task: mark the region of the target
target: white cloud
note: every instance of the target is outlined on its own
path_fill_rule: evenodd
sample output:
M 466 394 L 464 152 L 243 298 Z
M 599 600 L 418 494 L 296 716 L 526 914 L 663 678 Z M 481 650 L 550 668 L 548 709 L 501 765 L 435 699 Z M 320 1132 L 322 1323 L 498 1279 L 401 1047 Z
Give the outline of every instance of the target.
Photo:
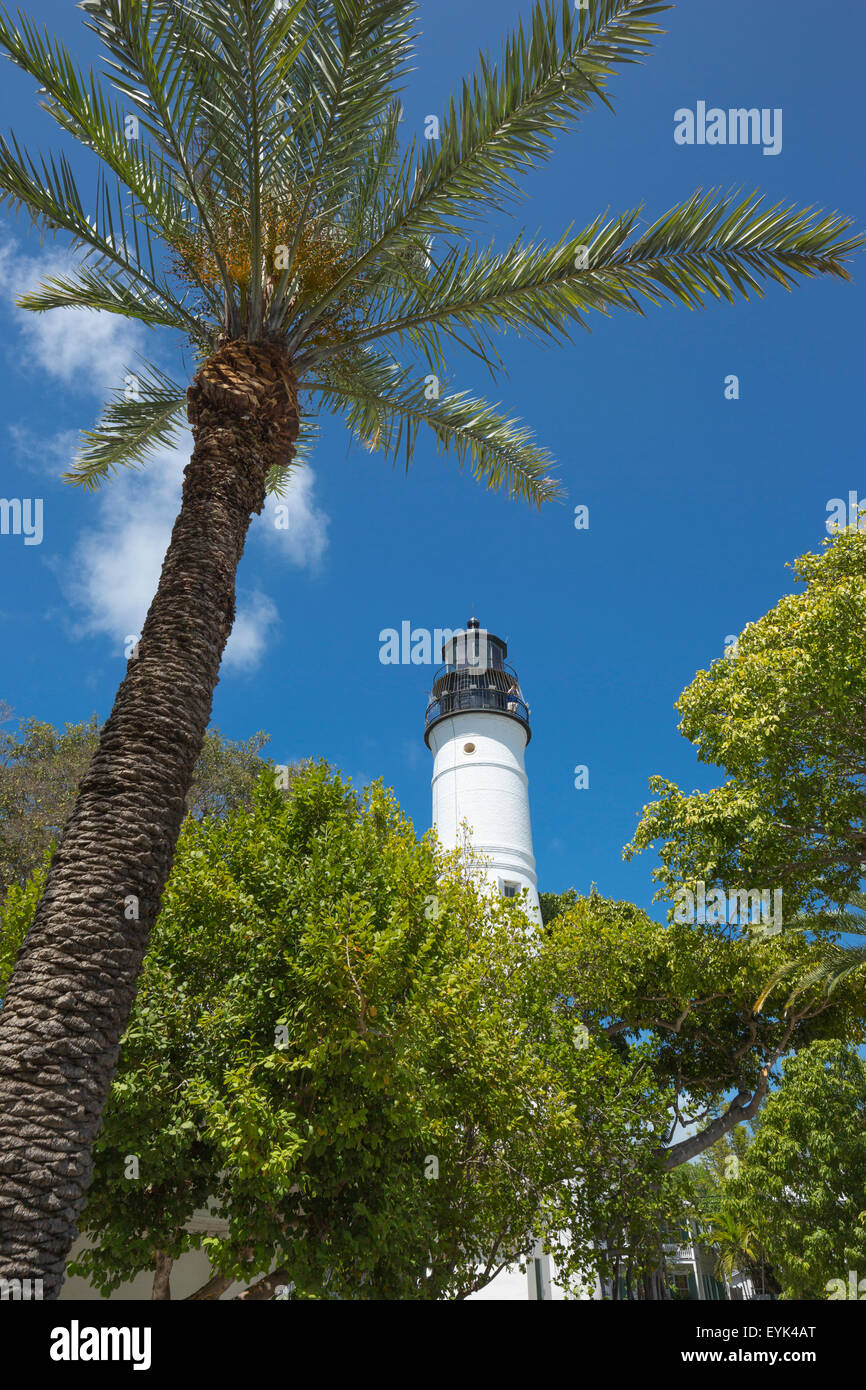
M 126 638 L 139 633 L 158 582 L 161 566 L 180 504 L 182 476 L 192 446 L 191 435 L 185 433 L 177 448 L 159 452 L 142 472 L 122 470 L 93 501 L 97 521 L 82 533 L 60 578 L 79 616 L 76 628 L 79 635 L 105 634 L 121 656 Z M 15 352 L 19 362 L 80 393 L 101 397 L 123 384 L 124 368 L 133 367 L 148 330 L 115 314 L 61 309 L 38 315 L 14 308 L 15 297 L 50 277 L 70 272 L 76 259 L 52 247 L 36 256 L 26 256 L 13 240 L 0 240 L 0 295 L 6 298 L 20 333 L 23 352 Z M 264 537 L 292 566 L 318 567 L 327 546 L 328 518 L 314 503 L 315 474 L 303 468 L 292 477 L 283 502 L 288 508 L 288 527 L 276 527 L 278 500 L 269 497 L 262 515 L 254 519 L 252 534 Z M 261 661 L 280 618 L 272 598 L 258 590 L 239 594 L 236 622 L 223 659 L 228 669 L 253 670 Z M 11 426 L 12 441 L 24 464 L 56 475 L 68 469 L 78 440 L 77 432 L 66 431 L 41 439 L 29 426 Z
M 19 424 L 10 424 L 8 428 L 13 450 L 19 462 L 29 471 L 46 475 L 56 478 L 68 471 L 74 459 L 80 436 L 76 430 L 62 431 L 53 436 L 41 436 L 30 427 Z
M 99 514 L 96 524 L 82 533 L 74 550 L 72 563 L 67 569 L 66 589 L 82 616 L 77 630 L 82 634 L 107 634 L 121 655 L 125 638 L 139 632 L 156 587 L 174 520 L 179 509 L 183 469 L 188 459 L 188 445 L 185 440 L 177 449 L 160 452 L 143 472 L 124 472 L 105 484 L 93 503 Z
M 225 651 L 224 664 L 228 669 L 251 670 L 259 666 L 271 639 L 272 631 L 279 621 L 278 609 L 272 599 L 260 591 L 255 591 L 239 603 L 235 623 Z
M 290 562 L 300 567 L 308 566 L 314 568 L 318 566 L 327 547 L 329 518 L 314 504 L 315 473 L 309 468 L 301 468 L 291 476 L 283 498 L 268 497 L 264 510 L 256 525 L 257 532 L 266 536 Z M 277 511 L 280 506 L 288 510 Z
M 39 314 L 15 308 L 15 300 L 21 294 L 38 286 L 48 277 L 67 274 L 77 265 L 74 256 L 52 247 L 35 256 L 22 254 L 17 245 L 8 241 L 0 247 L 0 289 L 7 300 L 18 325 L 23 349 L 23 364 L 44 373 L 50 378 L 84 393 L 102 396 L 123 384 L 125 368 L 134 366 L 137 353 L 144 348 L 147 331 L 144 327 L 118 315 L 75 309 L 58 309 Z
M 160 452 L 143 472 L 123 472 L 105 486 L 93 504 L 100 510 L 95 526 L 83 532 L 74 550 L 71 566 L 64 566 L 64 583 L 69 597 L 81 616 L 76 628 L 80 635 L 106 635 L 119 656 L 127 637 L 138 635 L 156 589 L 172 527 L 180 506 L 182 475 L 193 443 L 186 433 L 176 449 Z M 257 588 L 250 592 L 239 591 L 236 621 L 225 651 L 224 666 L 230 671 L 251 671 L 261 664 L 280 620 L 275 602 Z M 321 552 L 320 538 L 327 521 L 312 509 L 307 540 L 297 535 L 297 547 L 290 557 L 295 563 L 312 563 Z

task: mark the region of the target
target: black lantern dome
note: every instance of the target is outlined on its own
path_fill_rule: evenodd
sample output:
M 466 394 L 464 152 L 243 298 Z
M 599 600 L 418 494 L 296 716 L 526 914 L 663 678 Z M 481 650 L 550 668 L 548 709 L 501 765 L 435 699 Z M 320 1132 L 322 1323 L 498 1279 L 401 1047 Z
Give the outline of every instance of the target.
M 425 740 L 429 744 L 429 733 L 434 724 L 457 713 L 480 711 L 498 713 L 517 720 L 524 727 L 528 744 L 531 738 L 530 711 L 523 697 L 516 672 L 506 664 L 507 648 L 505 641 L 480 626 L 479 621 L 473 617 L 468 622 L 465 630 L 454 633 L 442 645 L 442 658 L 444 665 L 435 673 L 431 701 L 427 706 Z

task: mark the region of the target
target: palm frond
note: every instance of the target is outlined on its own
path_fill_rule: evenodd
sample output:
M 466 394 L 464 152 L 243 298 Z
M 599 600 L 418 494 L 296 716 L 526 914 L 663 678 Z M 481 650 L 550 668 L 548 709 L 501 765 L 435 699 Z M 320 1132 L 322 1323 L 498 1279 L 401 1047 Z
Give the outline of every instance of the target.
M 43 106 L 64 130 L 98 155 L 130 191 L 163 236 L 171 242 L 187 224 L 184 200 L 171 167 L 165 160 L 157 159 L 140 141 L 128 138 L 126 131 L 127 113 L 109 101 L 91 69 L 86 76 L 77 66 L 63 44 L 46 31 L 41 32 L 29 18 L 19 13 L 16 25 L 0 7 L 0 47 L 15 64 L 39 83 Z
M 840 935 L 866 938 L 866 892 L 853 893 L 849 904 L 832 906 L 821 912 L 801 914 L 785 929 L 786 933 L 808 934 L 815 937 L 814 945 L 817 957 L 813 956 L 806 962 L 798 961 L 788 962 L 774 974 L 755 1005 L 755 1013 L 760 1011 L 770 994 L 779 983 L 796 975 L 797 981 L 786 1002 L 786 1010 L 801 995 L 813 987 L 828 997 L 850 976 L 866 964 L 866 946 L 841 945 L 831 937 Z M 760 941 L 763 933 L 755 932 L 752 940 Z
M 215 53 L 207 53 L 204 26 L 198 21 L 199 6 L 160 3 L 156 0 L 82 0 L 81 7 L 88 14 L 88 26 L 97 34 L 110 56 L 108 66 L 113 84 L 136 113 L 141 125 L 163 157 L 175 167 L 177 184 L 195 212 L 199 230 L 206 240 L 218 270 L 224 293 L 231 302 L 233 288 L 219 234 L 215 201 L 207 181 L 201 178 L 200 131 L 208 116 L 207 97 L 202 83 L 191 78 L 206 68 L 211 73 L 210 92 L 224 90 L 216 79 L 225 77 Z M 212 114 L 211 128 L 220 130 L 228 115 L 222 104 Z M 224 149 L 232 150 L 232 139 L 225 139 Z M 233 78 L 235 83 L 243 80 L 243 69 Z M 233 124 L 231 134 L 238 134 Z
M 698 192 L 663 216 L 637 238 L 629 240 L 640 216 L 637 209 L 608 222 L 599 218 L 578 233 L 551 246 L 527 245 L 520 238 L 503 254 L 455 247 L 436 264 L 433 274 L 415 281 L 405 275 L 395 278 L 393 292 L 382 300 L 380 317 L 334 349 L 314 348 L 301 356 L 303 366 L 325 360 L 331 351 L 388 337 L 408 340 L 414 347 L 442 353 L 437 330 L 469 329 L 478 347 L 487 350 L 491 333 L 511 328 L 539 339 L 567 335 L 571 324 L 587 327 L 586 315 L 592 310 L 608 315 L 614 308 L 643 313 L 641 301 L 682 303 L 700 309 L 709 297 L 733 301 L 735 293 L 763 295 L 762 279 L 780 282 L 790 289 L 796 274 L 809 277 L 824 273 L 850 279 L 844 260 L 864 244 L 864 238 L 850 236 L 851 220 L 806 209 L 766 207 L 758 194 L 745 198 Z
M 197 0 L 196 15 L 207 39 L 201 54 L 218 86 L 220 117 L 229 114 L 233 140 L 240 152 L 245 176 L 236 193 L 243 191 L 248 208 L 251 279 L 247 291 L 247 330 L 254 339 L 260 335 L 263 321 L 263 281 L 262 258 L 265 239 L 263 204 L 269 164 L 282 154 L 285 142 L 278 138 L 279 118 L 277 108 L 292 66 L 309 37 L 309 32 L 297 33 L 296 23 L 308 0 L 276 8 L 272 0 L 245 0 L 235 7 L 213 0 Z M 218 128 L 212 110 L 208 124 L 213 131 Z
M 497 408 L 463 393 L 436 398 L 430 391 L 442 388 L 416 376 L 390 358 L 363 351 L 331 365 L 326 380 L 304 382 L 305 386 L 320 393 L 324 402 L 342 414 L 359 441 L 367 448 L 395 459 L 403 452 L 408 468 L 420 429 L 429 428 L 435 436 L 439 452 L 456 457 L 461 468 L 468 458 L 472 462 L 474 476 L 492 490 L 504 490 L 507 494 L 539 506 L 562 495 L 556 482 L 548 473 L 553 461 L 547 451 L 535 444 L 528 428 L 500 414 Z
M 618 67 L 641 59 L 661 30 L 651 19 L 671 6 L 658 0 L 596 0 L 590 11 L 539 0 L 525 28 L 522 21 L 506 42 L 498 65 L 482 54 L 476 76 L 464 82 L 459 99 L 452 98 L 441 128 L 438 147 L 430 141 L 417 167 L 405 170 L 387 196 L 388 217 L 378 237 L 364 250 L 328 294 L 311 306 L 295 337 L 297 343 L 322 311 L 395 243 L 420 236 L 459 233 L 463 219 L 484 207 L 493 211 L 519 192 L 518 177 L 537 167 L 549 155 L 555 137 L 597 101 L 609 104 L 604 90 Z
M 75 461 L 63 480 L 82 486 L 87 491 L 94 491 L 121 467 L 141 468 L 157 451 L 174 447 L 186 426 L 187 390 L 153 365 L 146 363 L 130 374 L 134 381 L 135 399 L 129 399 L 125 390 L 118 390 L 113 400 L 105 405 L 98 425 L 83 433 Z M 266 479 L 266 490 L 281 498 L 294 471 L 308 463 L 320 434 L 316 422 L 303 418 L 290 463 L 272 468 Z
M 747 298 L 750 289 L 762 296 L 761 279 L 775 280 L 790 290 L 796 274 L 809 278 L 821 273 L 851 279 L 843 261 L 866 243 L 863 236 L 849 236 L 851 220 L 807 208 L 786 207 L 779 203 L 764 208 L 764 197 L 756 193 L 744 198 L 712 191 L 696 193 L 663 215 L 626 250 L 613 256 L 610 272 L 620 285 L 655 302 L 677 300 L 693 307 L 702 307 L 707 296 L 734 302 L 735 290 Z
M 120 239 L 114 233 L 114 218 L 110 209 L 106 212 L 107 189 L 103 182 L 97 216 L 94 220 L 87 216 L 70 164 L 63 155 L 36 160 L 21 149 L 13 136 L 11 143 L 0 135 L 0 200 L 16 212 L 23 209 L 37 228 L 48 234 L 64 231 L 70 234 L 75 248 L 81 248 L 85 253 L 94 252 L 105 261 L 139 273 L 155 275 L 155 266 L 149 237 L 146 245 L 149 253 L 146 269 L 140 263 L 140 258 L 131 256 L 121 207 L 117 206 Z
M 15 138 L 9 142 L 0 135 L 0 201 L 17 210 L 23 210 L 41 234 L 55 235 L 62 231 L 71 236 L 71 250 L 86 262 L 76 269 L 74 278 L 57 277 L 46 282 L 42 289 L 22 296 L 21 306 L 34 310 L 77 306 L 140 317 L 143 321 L 178 328 L 200 343 L 208 341 L 204 325 L 187 310 L 158 271 L 150 229 L 134 209 L 125 206 L 119 182 L 112 188 L 102 176 L 97 186 L 96 215 L 87 214 L 70 164 L 64 155 L 36 160 L 21 150 Z M 141 313 L 131 312 L 137 302 Z
M 366 169 L 364 206 L 370 203 L 371 148 L 378 155 L 377 187 L 395 154 L 398 123 L 393 98 L 410 54 L 417 0 L 341 0 L 337 5 L 310 5 L 307 21 L 310 25 L 309 43 L 292 77 L 294 95 L 299 87 L 307 96 L 300 104 L 300 117 L 292 115 L 293 128 L 300 128 L 306 159 L 300 182 L 293 171 L 293 189 L 299 200 L 293 239 L 288 248 L 287 265 L 270 310 L 269 323 L 272 328 L 280 321 L 288 288 L 294 274 L 297 253 L 311 218 L 331 220 L 337 216 L 362 169 Z
M 312 458 L 315 445 L 319 441 L 320 434 L 317 424 L 309 419 L 301 419 L 298 438 L 295 443 L 291 461 L 287 464 L 273 466 L 269 471 L 266 478 L 266 492 L 280 498 L 285 497 L 292 477 L 298 468 L 307 466 Z
M 453 246 L 444 256 L 427 258 L 431 270 L 415 274 L 405 249 L 386 258 L 379 268 L 384 289 L 378 301 L 378 316 L 334 347 L 313 347 L 299 357 L 300 370 L 350 346 L 389 337 L 404 340 L 429 355 L 442 353 L 441 330 L 450 335 L 458 329 L 467 330 L 477 350 L 486 355 L 490 351 L 492 334 L 512 329 L 538 340 L 569 336 L 569 327 L 575 323 L 588 328 L 585 316 L 591 309 L 607 314 L 612 305 L 640 310 L 631 292 L 596 268 L 608 264 L 617 250 L 622 247 L 638 216 L 634 211 L 609 222 L 598 219 L 580 233 L 560 240 L 553 246 L 528 244 L 520 237 L 503 253 Z
M 194 134 L 202 111 L 203 94 L 198 84 L 188 79 L 200 50 L 201 27 L 195 20 L 195 5 L 161 0 L 80 0 L 79 7 L 87 14 L 86 26 L 96 34 L 108 56 L 106 64 L 113 86 L 132 107 L 156 147 L 175 160 L 179 151 L 178 169 L 185 182 L 184 193 L 193 193 L 196 184 L 191 161 Z
M 112 313 L 140 321 L 151 327 L 170 327 L 183 332 L 206 347 L 211 346 L 200 322 L 177 300 L 168 286 L 161 283 L 158 292 L 147 287 L 136 274 L 112 272 L 106 268 L 97 270 L 82 264 L 71 275 L 47 277 L 40 287 L 22 294 L 16 301 L 19 308 L 35 312 L 43 312 L 57 308 L 79 308 Z
M 83 487 L 85 491 L 94 491 L 121 467 L 141 468 L 155 452 L 175 446 L 186 423 L 186 390 L 152 364 L 146 363 L 130 374 L 134 381 L 133 393 L 119 389 L 114 398 L 105 405 L 100 420 L 93 429 L 83 432 L 75 461 L 63 480 Z
M 657 0 L 597 0 L 586 9 L 544 1 L 536 4 L 525 28 L 522 20 L 506 41 L 498 65 L 482 53 L 476 75 L 463 83 L 459 99 L 451 99 L 438 144 L 428 144 L 406 213 L 411 219 L 453 217 L 463 210 L 474 212 L 482 199 L 498 209 L 505 194 L 523 196 L 517 180 L 548 158 L 557 134 L 568 127 L 597 102 L 611 106 L 604 92 L 617 68 L 643 59 L 661 28 L 650 20 L 672 6 Z

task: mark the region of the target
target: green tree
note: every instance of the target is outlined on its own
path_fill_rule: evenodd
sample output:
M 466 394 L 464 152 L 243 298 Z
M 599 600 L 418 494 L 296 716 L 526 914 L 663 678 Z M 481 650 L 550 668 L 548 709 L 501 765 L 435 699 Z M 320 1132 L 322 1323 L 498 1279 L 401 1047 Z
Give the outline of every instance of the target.
M 703 1213 L 713 1215 L 722 1204 L 725 1185 L 733 1177 L 737 1176 L 750 1142 L 750 1135 L 746 1126 L 741 1124 L 732 1129 L 700 1156 L 693 1165 L 694 1180 L 693 1193 Z
M 178 517 L 141 639 L 78 795 L 0 1019 L 0 1166 L 5 1183 L 0 1272 L 43 1279 L 47 1297 L 55 1296 L 91 1173 L 91 1155 L 149 936 L 170 869 L 235 607 L 235 577 L 251 518 L 300 461 L 314 434 L 308 402 L 340 413 L 352 434 L 368 447 L 410 459 L 420 428 L 486 483 L 538 504 L 555 494 L 547 456 L 521 425 L 464 391 L 442 390 L 449 349 L 470 347 L 496 372 L 495 331 L 510 328 L 544 339 L 562 338 L 591 312 L 640 311 L 643 301 L 673 300 L 693 307 L 806 275 L 846 276 L 845 262 L 859 244 L 845 218 L 697 193 L 643 228 L 639 210 L 597 219 L 548 246 L 518 239 L 498 253 L 469 242 L 472 227 L 519 191 L 521 178 L 545 160 L 555 137 L 599 100 L 619 67 L 644 55 L 658 31 L 659 0 L 597 0 L 585 9 L 539 3 L 493 64 L 487 56 L 446 108 L 438 139 L 400 148 L 398 95 L 410 62 L 418 9 L 412 0 L 81 0 L 88 24 L 104 47 L 106 76 L 82 72 L 60 42 L 0 10 L 0 48 L 37 83 L 45 109 L 102 170 L 89 211 L 68 155 L 33 158 L 13 140 L 0 140 L 0 195 L 43 233 L 64 236 L 83 258 L 76 269 L 47 281 L 19 302 L 35 312 L 72 306 L 124 315 L 191 342 L 197 365 L 189 390 L 151 363 L 136 370 L 138 400 L 114 399 L 85 441 L 72 480 L 91 488 L 122 465 L 139 464 L 188 417 L 195 438 Z M 138 918 L 123 916 L 129 894 L 138 899 Z
M 684 794 L 674 783 L 655 776 L 651 783 L 655 798 L 645 809 L 627 857 L 660 841 L 659 897 L 671 897 L 681 885 L 701 880 L 710 885 L 782 888 L 786 925 L 801 911 L 852 902 L 860 887 L 866 855 L 866 531 L 849 529 L 827 540 L 822 554 L 803 554 L 792 567 L 804 591 L 784 596 L 768 614 L 746 627 L 731 653 L 700 672 L 678 701 L 682 732 L 697 747 L 699 760 L 723 769 L 727 780 L 713 791 Z
M 58 839 L 75 799 L 78 787 L 97 746 L 99 727 L 94 715 L 89 721 L 66 725 L 62 733 L 47 723 L 33 719 L 22 720 L 18 728 L 4 730 L 0 736 L 0 900 L 12 884 L 23 885 L 43 858 L 47 846 Z
M 542 943 L 515 903 L 479 895 L 458 856 L 438 857 L 427 839 L 420 843 L 386 792 L 374 787 L 363 801 L 322 766 L 301 772 L 286 797 L 267 779 L 258 786 L 252 807 L 186 824 L 148 954 L 96 1151 L 96 1174 L 81 1222 L 94 1244 L 76 1266 L 107 1293 L 142 1270 L 155 1269 L 154 1297 L 170 1297 L 171 1262 L 203 1240 L 185 1225 L 207 1201 L 230 1222 L 227 1235 L 206 1241 L 215 1273 L 198 1297 L 217 1297 L 235 1277 L 255 1281 L 252 1298 L 292 1281 L 301 1296 L 462 1298 L 528 1255 L 538 1234 L 566 1229 L 560 1273 L 576 1285 L 620 1259 L 629 1280 L 643 1268 L 635 1232 L 649 1227 L 658 1208 L 656 1139 L 667 1120 L 668 1093 L 654 1088 L 637 1049 L 629 1052 L 583 1024 L 563 990 L 571 978 L 571 944 L 554 931 Z M 23 940 L 45 869 L 24 890 L 14 889 L 2 919 L 2 940 Z M 597 1233 L 617 1233 L 617 1248 L 591 1249 Z M 139 1158 L 139 1178 L 127 1176 L 129 1155 Z
M 809 982 L 790 1003 L 784 991 L 771 992 L 762 1002 L 767 980 L 791 965 L 805 975 L 819 962 L 821 946 L 800 933 L 763 934 L 724 924 L 657 923 L 631 903 L 610 903 L 594 892 L 546 924 L 546 935 L 561 962 L 576 1014 L 591 1030 L 601 1032 L 626 1056 L 640 1057 L 654 1086 L 667 1094 L 670 1111 L 666 1134 L 656 1136 L 657 1157 L 666 1172 L 703 1154 L 733 1130 L 758 1115 L 785 1057 L 819 1039 L 833 1039 L 852 1047 L 866 1041 L 866 992 L 861 974 L 849 974 L 830 995 L 819 979 Z M 673 1139 L 676 1123 L 694 1130 L 687 1137 Z
M 863 999 L 851 980 L 833 995 L 806 991 L 795 1020 L 772 1008 L 756 1022 L 751 1011 L 758 984 L 789 952 L 813 949 L 801 936 L 772 940 L 759 947 L 655 923 L 629 904 L 563 895 L 567 907 L 538 938 L 514 903 L 480 898 L 458 861 L 438 859 L 379 788 L 363 803 L 322 767 L 302 771 L 286 797 L 266 778 L 248 809 L 187 823 L 149 951 L 96 1152 L 96 1175 L 82 1222 L 95 1244 L 79 1265 L 106 1291 L 143 1270 L 156 1269 L 155 1296 L 168 1296 L 171 1262 L 202 1240 L 185 1226 L 207 1199 L 232 1220 L 228 1235 L 208 1243 L 215 1274 L 200 1296 L 215 1297 L 235 1278 L 255 1281 L 255 1297 L 291 1280 L 305 1296 L 461 1298 L 528 1254 L 538 1234 L 555 1255 L 561 1280 L 575 1289 L 594 1275 L 612 1279 L 616 1295 L 648 1297 L 664 1266 L 662 1229 L 706 1214 L 690 1155 L 702 1151 L 707 1186 L 718 1193 L 729 1155 L 742 1155 L 736 1108 L 724 1100 L 738 1079 L 759 1088 L 778 1047 L 803 1045 L 817 1028 L 862 1038 Z M 13 889 L 0 925 L 5 973 L 32 917 L 45 868 L 22 889 Z M 696 1137 L 673 1142 L 676 1119 L 700 1121 Z M 127 1155 L 139 1157 L 140 1179 L 126 1177 Z
M 51 841 L 43 853 L 43 859 L 24 883 L 11 885 L 0 908 L 0 990 L 4 990 L 11 975 L 16 958 L 31 922 L 43 888 L 54 847 Z
M 706 1223 L 701 1232 L 702 1242 L 716 1251 L 716 1275 L 720 1280 L 729 1282 L 737 1272 L 760 1262 L 760 1248 L 750 1227 L 737 1219 L 728 1211 L 722 1209 Z
M 571 1191 L 561 1208 L 561 1219 L 549 1233 L 548 1244 L 556 1259 L 558 1281 L 577 1287 L 590 1275 L 597 1275 L 603 1285 L 609 1280 L 612 1301 L 664 1297 L 663 1281 L 665 1231 L 681 1223 L 682 1208 L 676 1176 L 663 1172 L 656 1145 L 668 1119 L 669 1092 L 663 1087 L 653 1087 L 637 1056 L 620 1057 L 620 1067 L 611 1073 L 609 1085 L 597 1095 L 595 1108 L 586 1116 L 602 1137 L 592 1165 L 584 1165 L 579 1178 L 579 1201 Z M 628 1092 L 622 1091 L 622 1078 L 632 1081 Z M 592 1240 L 592 1258 L 587 1259 L 587 1241 Z M 645 1092 L 638 1098 L 640 1085 Z
M 730 1209 L 729 1184 L 739 1176 L 752 1138 L 745 1125 L 738 1125 L 682 1171 L 687 1174 L 686 1198 L 700 1243 L 716 1251 L 716 1278 L 729 1283 L 739 1270 L 749 1275 L 756 1293 L 778 1295 L 780 1288 L 754 1230 Z
M 839 1280 L 843 1297 L 849 1296 L 850 1271 L 866 1273 L 866 1065 L 860 1056 L 837 1041 L 818 1042 L 785 1062 L 783 1085 L 768 1099 L 737 1177 L 729 1183 L 727 1209 L 734 1219 L 750 1229 L 765 1251 L 788 1299 L 823 1299 L 833 1292 L 831 1281 Z
M 576 905 L 579 896 L 576 890 L 572 888 L 561 894 L 547 893 L 539 893 L 539 899 L 542 921 L 545 926 L 567 909 Z
M 66 725 L 62 731 L 46 722 L 30 718 L 22 720 L 17 728 L 0 733 L 0 900 L 12 883 L 22 886 L 42 860 L 47 847 L 58 840 L 74 804 L 78 787 L 99 743 L 99 724 L 95 714 L 87 721 Z M 247 740 L 225 740 L 216 728 L 206 732 L 186 804 L 188 813 L 199 818 L 206 814 L 226 814 L 239 805 L 249 804 L 253 788 L 265 764 L 260 755 L 270 738 L 261 731 Z M 6 710 L 7 721 L 13 712 Z
M 169 1297 L 171 1262 L 203 1240 L 184 1225 L 208 1201 L 230 1222 L 227 1235 L 205 1241 L 215 1272 L 200 1297 L 217 1297 L 235 1277 L 257 1280 L 254 1297 L 292 1280 L 300 1296 L 462 1298 L 528 1252 L 545 1198 L 579 1161 L 585 1145 L 568 1086 L 593 1095 L 605 1085 L 605 1060 L 575 1050 L 567 1017 L 555 1013 L 545 992 L 553 964 L 545 960 L 544 981 L 532 977 L 532 931 L 516 906 L 480 897 L 475 887 L 435 858 L 380 788 L 361 800 L 321 766 L 300 775 L 287 798 L 265 778 L 250 809 L 186 824 L 148 954 L 96 1151 L 96 1173 L 81 1225 L 95 1243 L 76 1266 L 107 1292 L 141 1270 L 156 1269 L 155 1296 Z M 32 890 L 15 901 L 16 933 L 22 936 L 35 898 Z M 128 1155 L 139 1158 L 140 1178 L 127 1177 Z

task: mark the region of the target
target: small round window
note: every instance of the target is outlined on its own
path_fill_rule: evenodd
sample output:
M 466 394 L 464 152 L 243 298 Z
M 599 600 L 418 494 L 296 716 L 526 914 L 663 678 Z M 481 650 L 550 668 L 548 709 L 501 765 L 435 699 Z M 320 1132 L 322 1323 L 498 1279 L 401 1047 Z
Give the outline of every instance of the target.
M 475 743 L 469 742 L 464 745 L 464 749 L 463 751 L 467 754 L 471 754 L 475 752 Z

